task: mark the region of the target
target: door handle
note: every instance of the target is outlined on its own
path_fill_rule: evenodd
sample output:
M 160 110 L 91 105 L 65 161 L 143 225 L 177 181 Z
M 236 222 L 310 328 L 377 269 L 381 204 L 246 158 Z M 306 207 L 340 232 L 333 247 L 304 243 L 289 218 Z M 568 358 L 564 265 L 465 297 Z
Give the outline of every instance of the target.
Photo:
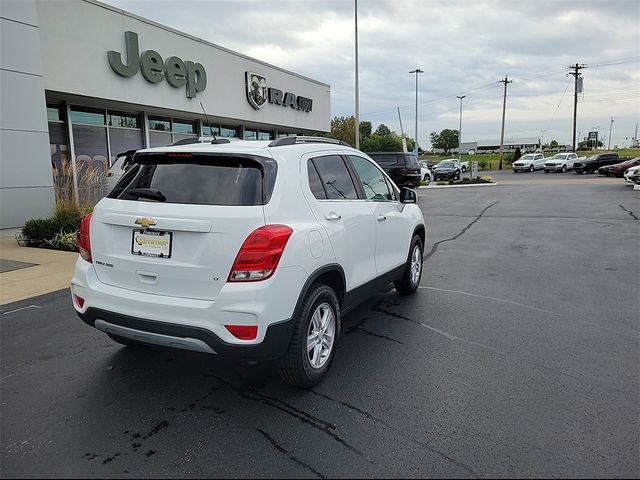
M 379 222 L 386 221 L 387 217 L 382 215 L 379 215 L 377 218 L 377 219 Z
M 329 214 L 325 216 L 325 219 L 329 221 L 331 221 L 340 220 L 342 217 L 336 213 L 334 212 L 329 212 Z

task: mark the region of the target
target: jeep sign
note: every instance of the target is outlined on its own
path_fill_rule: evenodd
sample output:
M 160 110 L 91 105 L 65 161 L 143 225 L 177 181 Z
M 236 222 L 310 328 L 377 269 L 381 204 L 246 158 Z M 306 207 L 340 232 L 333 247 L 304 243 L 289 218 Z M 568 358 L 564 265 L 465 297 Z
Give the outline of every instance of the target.
M 140 71 L 146 80 L 152 83 L 160 83 L 165 79 L 172 86 L 178 88 L 186 86 L 186 97 L 195 98 L 198 93 L 205 90 L 207 83 L 206 72 L 202 64 L 183 60 L 176 56 L 171 56 L 165 62 L 158 52 L 151 50 L 146 50 L 140 56 L 139 51 L 138 35 L 134 32 L 128 30 L 125 34 L 125 40 L 127 63 L 123 62 L 121 53 L 113 50 L 108 51 L 108 60 L 111 67 L 116 73 L 125 77 L 132 77 Z

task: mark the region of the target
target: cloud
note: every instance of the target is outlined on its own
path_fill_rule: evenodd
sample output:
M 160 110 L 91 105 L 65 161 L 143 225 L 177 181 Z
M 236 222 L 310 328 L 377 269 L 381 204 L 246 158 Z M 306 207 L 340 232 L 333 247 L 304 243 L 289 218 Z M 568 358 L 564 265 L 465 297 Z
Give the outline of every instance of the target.
M 579 104 L 578 128 L 585 131 L 596 125 L 607 125 L 611 116 L 617 117 L 613 143 L 621 143 L 632 134 L 640 113 L 638 86 L 640 77 L 640 3 L 635 0 L 542 0 L 448 1 L 359 0 L 360 118 L 399 130 L 396 106 L 401 108 L 403 122 L 413 136 L 415 77 L 407 72 L 417 67 L 426 71 L 419 77 L 419 142 L 427 146 L 429 131 L 458 127 L 459 95 L 465 94 L 463 136 L 468 139 L 499 136 L 502 87 L 497 81 L 507 75 L 515 81 L 509 85 L 507 136 L 539 135 L 545 129 L 545 137 L 570 142 L 573 110 L 572 88 L 566 67 L 577 62 L 595 65 L 584 70 L 585 84 L 584 103 Z M 332 85 L 332 114 L 351 115 L 354 111 L 354 2 L 342 0 L 218 0 L 206 1 L 106 0 L 120 8 L 256 58 Z M 616 60 L 624 62 L 616 65 L 602 65 Z

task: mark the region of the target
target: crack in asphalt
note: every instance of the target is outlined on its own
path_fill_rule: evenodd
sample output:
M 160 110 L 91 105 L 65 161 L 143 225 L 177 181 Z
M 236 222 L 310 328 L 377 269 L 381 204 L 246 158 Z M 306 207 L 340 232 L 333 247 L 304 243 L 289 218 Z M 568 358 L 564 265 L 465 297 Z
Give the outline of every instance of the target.
M 289 455 L 289 452 L 285 448 L 280 445 L 266 432 L 258 428 L 257 430 L 277 451 L 286 456 L 293 462 L 298 465 L 308 470 L 317 476 L 318 478 L 325 479 L 327 478 L 327 476 L 316 470 L 307 463 L 292 455 Z
M 374 336 L 374 337 L 390 341 L 401 345 L 405 343 L 387 336 L 376 333 L 364 328 L 363 326 L 369 318 L 365 317 L 360 320 L 354 325 L 347 328 L 344 335 L 351 334 L 361 334 L 367 336 Z
M 467 465 L 449 456 L 445 453 L 432 447 L 425 443 L 410 436 L 398 428 L 392 425 L 383 419 L 379 418 L 360 408 L 346 402 L 333 398 L 328 395 L 309 389 L 308 391 L 313 394 L 328 401 L 338 404 L 356 412 L 377 424 L 380 424 L 393 431 L 403 438 L 425 449 L 430 452 L 435 454 L 454 465 L 466 471 L 474 478 L 480 478 L 480 475 Z
M 384 302 L 384 298 L 374 306 L 373 310 L 377 311 L 395 318 L 401 319 L 410 323 L 416 324 L 453 341 L 459 341 L 471 345 L 480 347 L 506 359 L 513 356 L 513 354 L 496 350 L 484 344 L 467 340 L 444 331 L 435 328 L 423 323 L 402 315 L 398 313 L 383 309 L 379 305 Z M 627 397 L 629 393 L 614 387 L 606 386 L 584 379 L 566 372 L 562 370 L 544 365 L 532 360 L 524 359 L 522 362 L 528 364 L 532 368 L 554 373 L 574 380 L 580 383 L 587 384 L 600 389 L 609 393 L 613 392 Z
M 626 212 L 632 217 L 636 220 L 640 220 L 640 218 L 637 216 L 631 211 L 627 209 L 622 205 L 619 205 L 619 206 L 622 210 Z
M 204 372 L 200 372 L 205 378 L 214 378 L 221 384 L 226 386 L 232 390 L 239 396 L 245 399 L 258 402 L 281 411 L 286 414 L 293 417 L 306 424 L 324 433 L 342 445 L 350 451 L 364 458 L 363 453 L 331 430 L 336 430 L 336 425 L 323 420 L 293 406 L 277 398 L 264 395 L 256 391 L 249 392 L 214 374 L 208 374 Z
M 450 238 L 441 240 L 435 243 L 428 254 L 424 255 L 423 261 L 425 261 L 435 254 L 440 245 L 448 242 L 453 241 L 459 238 L 465 233 L 476 223 L 482 218 L 486 211 L 501 201 L 502 200 L 498 200 L 483 209 L 480 214 L 457 234 Z

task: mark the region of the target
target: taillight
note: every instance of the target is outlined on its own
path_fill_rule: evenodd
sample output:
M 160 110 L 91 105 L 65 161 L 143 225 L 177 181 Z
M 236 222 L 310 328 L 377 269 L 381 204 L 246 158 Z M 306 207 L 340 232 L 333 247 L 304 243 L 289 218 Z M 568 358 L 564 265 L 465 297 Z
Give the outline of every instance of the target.
M 254 340 L 257 336 L 258 326 L 229 325 L 225 325 L 225 328 L 235 337 L 242 340 Z
M 259 281 L 271 278 L 280 260 L 287 242 L 293 231 L 290 227 L 283 225 L 267 225 L 254 230 L 245 240 L 236 257 L 228 277 L 228 282 L 236 282 Z
M 81 218 L 80 223 L 79 229 L 77 235 L 77 242 L 81 258 L 82 257 L 86 261 L 92 263 L 91 247 L 90 242 L 90 225 L 92 216 L 91 212 Z
M 73 297 L 76 304 L 79 308 L 83 308 L 85 301 L 84 299 L 74 294 Z

